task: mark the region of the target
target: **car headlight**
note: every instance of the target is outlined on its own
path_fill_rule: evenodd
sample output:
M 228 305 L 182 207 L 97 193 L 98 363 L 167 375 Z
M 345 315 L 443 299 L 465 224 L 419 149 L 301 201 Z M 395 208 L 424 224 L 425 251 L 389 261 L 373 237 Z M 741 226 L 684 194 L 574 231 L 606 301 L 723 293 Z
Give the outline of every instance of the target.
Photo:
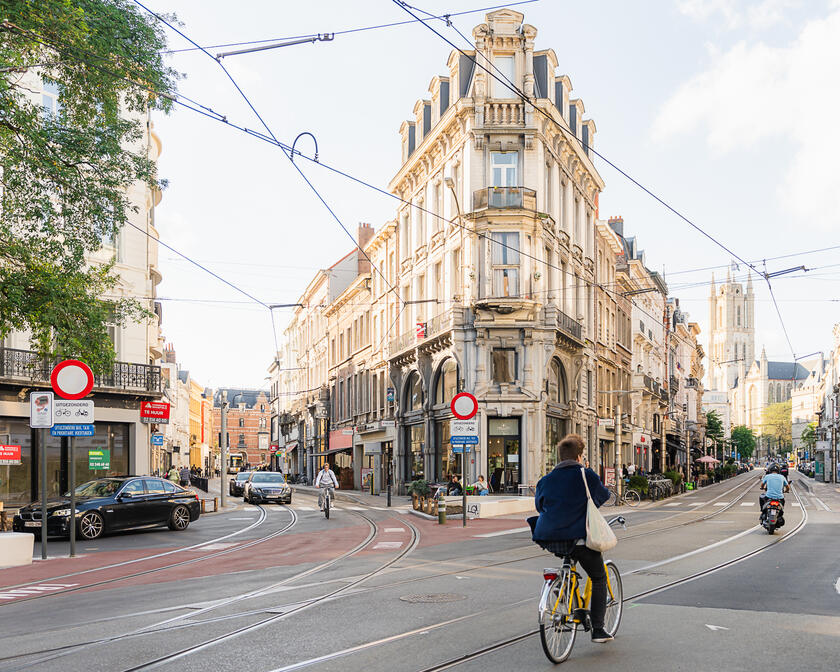
M 61 509 L 53 511 L 50 515 L 57 517 L 67 517 L 71 515 L 71 509 L 67 508 L 65 509 Z M 78 510 L 75 511 L 78 513 Z

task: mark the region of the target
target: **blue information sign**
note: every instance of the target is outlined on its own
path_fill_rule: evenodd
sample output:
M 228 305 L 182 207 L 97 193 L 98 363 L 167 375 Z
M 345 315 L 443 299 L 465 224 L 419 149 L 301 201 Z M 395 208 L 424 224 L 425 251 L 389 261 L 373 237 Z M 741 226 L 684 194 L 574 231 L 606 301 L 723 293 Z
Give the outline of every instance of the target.
M 77 437 L 94 436 L 94 424 L 56 424 L 49 430 L 52 437 Z
M 456 444 L 452 444 L 452 450 L 453 454 L 462 454 L 465 452 L 471 452 L 472 450 L 471 446 L 469 445 Z
M 151 435 L 151 445 L 160 446 L 164 445 L 164 438 L 163 434 L 157 433 Z
M 478 444 L 479 442 L 478 436 L 450 436 L 450 443 L 467 444 Z

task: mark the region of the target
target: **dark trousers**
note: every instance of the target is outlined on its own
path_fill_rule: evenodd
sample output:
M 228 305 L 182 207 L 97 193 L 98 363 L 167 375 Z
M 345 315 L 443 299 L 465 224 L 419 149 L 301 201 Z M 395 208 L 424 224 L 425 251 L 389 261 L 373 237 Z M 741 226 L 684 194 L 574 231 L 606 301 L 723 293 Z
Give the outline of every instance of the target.
M 601 552 L 592 550 L 582 544 L 574 547 L 571 555 L 588 575 L 592 582 L 592 593 L 590 603 L 590 617 L 593 628 L 603 628 L 605 619 L 607 596 L 607 577 L 603 558 Z

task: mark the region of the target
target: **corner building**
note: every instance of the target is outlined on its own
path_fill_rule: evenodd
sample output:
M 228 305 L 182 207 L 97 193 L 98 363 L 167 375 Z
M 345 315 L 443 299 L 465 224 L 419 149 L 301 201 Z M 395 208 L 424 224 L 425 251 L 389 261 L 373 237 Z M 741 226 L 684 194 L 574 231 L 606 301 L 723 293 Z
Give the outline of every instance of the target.
M 552 50 L 535 50 L 536 28 L 522 22 L 525 15 L 508 9 L 486 14 L 486 22 L 472 30 L 476 48 L 466 56 L 452 52 L 446 74 L 432 78 L 428 98 L 416 102 L 413 118 L 401 124 L 402 164 L 389 188 L 406 203 L 375 248 L 371 259 L 386 279 L 375 276 L 373 315 L 387 341 L 388 380 L 396 395 L 393 476 L 398 487 L 419 477 L 434 482 L 461 471 L 461 455 L 453 452 L 449 439 L 450 399 L 459 391 L 471 391 L 479 400 L 480 441 L 475 453 L 468 453 L 467 478 L 471 481 L 483 473 L 497 492 L 517 493 L 520 484 L 533 484 L 556 464 L 555 444 L 566 432 L 578 432 L 586 439 L 591 463 L 597 460 L 595 435 L 594 256 L 598 195 L 604 185 L 589 156 L 595 132 L 594 122 L 583 119 L 584 103 L 572 97 L 570 78 L 557 74 L 558 59 Z M 475 64 L 473 59 L 514 83 L 533 102 L 527 103 Z M 379 307 L 378 289 L 400 301 Z

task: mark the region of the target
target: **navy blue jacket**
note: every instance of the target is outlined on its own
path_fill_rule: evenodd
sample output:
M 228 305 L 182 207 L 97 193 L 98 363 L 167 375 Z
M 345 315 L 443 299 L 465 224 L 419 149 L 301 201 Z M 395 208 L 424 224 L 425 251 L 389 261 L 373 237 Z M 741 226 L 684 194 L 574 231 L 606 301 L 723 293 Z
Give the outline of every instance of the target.
M 587 501 L 586 492 L 581 474 L 582 465 L 576 461 L 566 460 L 561 462 L 537 483 L 535 499 L 536 508 L 540 515 L 533 528 L 533 541 L 551 541 L 584 539 L 586 535 L 586 515 Z M 586 468 L 585 473 L 591 496 L 596 505 L 600 507 L 608 499 L 610 494 L 594 471 Z

